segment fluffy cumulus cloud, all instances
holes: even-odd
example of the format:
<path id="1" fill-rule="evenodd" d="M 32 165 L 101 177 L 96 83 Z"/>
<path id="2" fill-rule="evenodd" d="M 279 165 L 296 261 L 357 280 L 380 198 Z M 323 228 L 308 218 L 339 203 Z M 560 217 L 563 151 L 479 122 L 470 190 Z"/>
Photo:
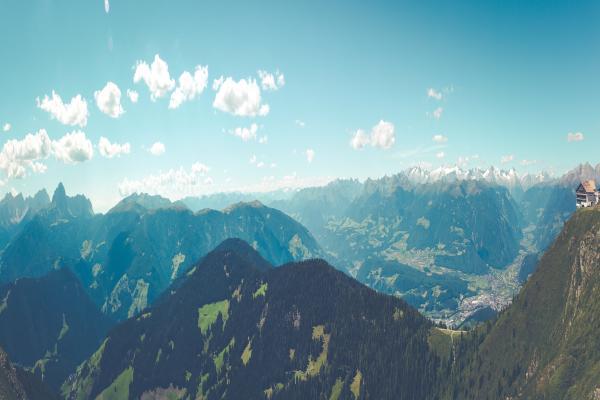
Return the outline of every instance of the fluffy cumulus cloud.
<path id="1" fill-rule="evenodd" d="M 256 123 L 252 123 L 249 127 L 239 127 L 235 128 L 232 132 L 232 134 L 242 139 L 243 141 L 256 140 L 257 136 L 258 129 L 258 125 Z"/>
<path id="2" fill-rule="evenodd" d="M 100 137 L 98 144 L 98 148 L 99 152 L 103 157 L 108 158 L 118 157 L 123 154 L 130 154 L 131 147 L 129 143 L 120 144 L 116 143 L 111 143 L 106 137 Z"/>
<path id="3" fill-rule="evenodd" d="M 213 90 L 217 91 L 213 103 L 213 107 L 221 111 L 229 113 L 238 116 L 250 117 L 267 115 L 270 109 L 267 104 L 262 104 L 260 87 L 255 79 L 241 79 L 235 82 L 231 77 L 225 78 L 221 77 L 213 82 Z"/>
<path id="4" fill-rule="evenodd" d="M 24 138 L 19 140 L 15 139 L 8 140 L 3 146 L 0 152 L 0 170 L 9 178 L 22 178 L 26 176 L 29 171 L 36 173 L 42 173 L 46 171 L 48 167 L 42 162 L 51 157 L 66 163 L 73 163 L 85 161 L 91 158 L 93 154 L 93 147 L 90 141 L 86 138 L 84 133 L 79 131 L 69 133 L 57 140 L 52 141 L 44 128 L 33 134 L 29 133 Z"/>
<path id="5" fill-rule="evenodd" d="M 10 131 L 12 127 L 10 123 L 5 123 L 2 128 L 3 132 L 8 132 Z"/>
<path id="6" fill-rule="evenodd" d="M 443 152 L 439 152 L 437 153 L 436 154 L 436 158 L 441 159 L 445 157 L 445 153 Z"/>
<path id="7" fill-rule="evenodd" d="M 312 163 L 315 157 L 315 152 L 312 148 L 308 148 L 305 153 L 306 154 L 306 158 L 308 163 Z"/>
<path id="8" fill-rule="evenodd" d="M 351 147 L 355 149 L 356 150 L 361 149 L 370 144 L 371 142 L 369 135 L 364 131 L 364 130 L 360 129 L 354 133 L 350 142 Z"/>
<path id="9" fill-rule="evenodd" d="M 36 99 L 37 107 L 49 113 L 56 120 L 65 125 L 78 126 L 83 127 L 87 125 L 87 121 L 89 114 L 86 100 L 80 95 L 73 97 L 69 103 L 64 103 L 61 97 L 53 90 L 51 97 L 45 95 L 43 99 L 38 98 Z"/>
<path id="10" fill-rule="evenodd" d="M 0 156 L 0 168 L 8 178 L 23 178 L 27 173 L 28 168 L 34 172 L 43 172 L 47 169 L 39 162 L 50 156 L 52 149 L 52 143 L 45 129 L 41 129 L 34 134 L 29 133 L 23 139 L 19 140 L 15 139 L 9 140 L 4 144 Z"/>
<path id="11" fill-rule="evenodd" d="M 429 88 L 427 91 L 427 96 L 436 100 L 442 100 L 443 96 L 442 92 L 441 91 L 437 91 L 433 88 Z"/>
<path id="12" fill-rule="evenodd" d="M 383 149 L 388 149 L 392 147 L 395 142 L 395 128 L 393 124 L 386 121 L 380 120 L 371 130 L 369 135 L 362 129 L 357 130 L 353 135 L 350 142 L 351 147 L 357 150 L 363 148 L 368 145 Z"/>
<path id="13" fill-rule="evenodd" d="M 434 135 L 432 139 L 434 142 L 442 144 L 442 143 L 446 143 L 448 140 L 448 138 L 447 137 L 440 134 L 436 134 L 438 135 Z"/>
<path id="14" fill-rule="evenodd" d="M 155 156 L 159 156 L 165 153 L 166 149 L 164 144 L 160 142 L 155 142 L 148 150 L 151 154 Z"/>
<path id="15" fill-rule="evenodd" d="M 380 122 L 372 128 L 371 135 L 371 142 L 372 146 L 381 148 L 382 149 L 389 149 L 395 142 L 395 129 L 392 123 L 380 120 Z"/>
<path id="16" fill-rule="evenodd" d="M 110 9 L 110 5 L 109 0 L 104 0 L 104 8 L 106 13 L 109 13 Z"/>
<path id="17" fill-rule="evenodd" d="M 125 179 L 119 183 L 118 189 L 121 196 L 127 196 L 136 193 L 147 193 L 160 195 L 175 200 L 188 196 L 196 196 L 204 193 L 210 188 L 213 183 L 213 179 L 205 175 L 210 170 L 207 166 L 198 162 L 193 164 L 190 168 L 179 167 L 178 169 L 171 169 L 167 171 L 149 175 L 139 180 L 135 180 Z"/>
<path id="18" fill-rule="evenodd" d="M 570 142 L 576 142 L 583 141 L 584 139 L 584 134 L 580 132 L 569 132 L 567 135 L 567 141 Z"/>
<path id="19" fill-rule="evenodd" d="M 208 82 L 208 66 L 197 66 L 193 75 L 185 70 L 179 78 L 178 85 L 170 96 L 169 108 L 172 109 L 178 108 L 184 101 L 192 100 L 198 95 L 202 93 L 206 87 Z"/>
<path id="20" fill-rule="evenodd" d="M 537 164 L 537 160 L 532 160 L 524 159 L 520 161 L 520 164 L 524 166 L 529 166 Z"/>
<path id="21" fill-rule="evenodd" d="M 262 90 L 273 91 L 277 90 L 281 88 L 285 85 L 285 78 L 283 73 L 278 70 L 274 73 L 270 73 L 263 70 L 259 70 L 258 73 L 261 83 Z"/>
<path id="22" fill-rule="evenodd" d="M 442 116 L 443 112 L 443 108 L 441 107 L 439 107 L 435 109 L 432 114 L 433 118 L 437 119 L 438 121 Z"/>
<path id="23" fill-rule="evenodd" d="M 75 132 L 68 133 L 58 140 L 52 142 L 52 150 L 55 158 L 66 163 L 72 164 L 82 162 L 89 160 L 93 157 L 93 146 L 91 142 L 82 131 L 73 131 Z"/>
<path id="24" fill-rule="evenodd" d="M 168 67 L 168 64 L 156 54 L 153 61 L 150 65 L 143 61 L 138 61 L 136 64 L 133 80 L 135 84 L 142 81 L 146 84 L 151 94 L 151 98 L 153 101 L 164 96 L 175 88 L 175 80 L 171 78 Z"/>
<path id="25" fill-rule="evenodd" d="M 129 99 L 132 103 L 137 103 L 139 98 L 139 94 L 138 92 L 134 90 L 128 89 L 127 91 L 127 95 Z"/>
<path id="26" fill-rule="evenodd" d="M 514 160 L 514 155 L 505 155 L 501 157 L 501 163 L 504 164 L 511 162 Z"/>
<path id="27" fill-rule="evenodd" d="M 297 119 L 296 121 L 295 119 L 295 124 L 300 127 L 303 128 L 305 127 L 305 122 L 301 120 Z"/>
<path id="28" fill-rule="evenodd" d="M 104 88 L 98 91 L 95 91 L 94 96 L 97 106 L 103 113 L 113 118 L 117 118 L 125 112 L 121 104 L 121 92 L 118 86 L 115 83 L 108 81 Z"/>

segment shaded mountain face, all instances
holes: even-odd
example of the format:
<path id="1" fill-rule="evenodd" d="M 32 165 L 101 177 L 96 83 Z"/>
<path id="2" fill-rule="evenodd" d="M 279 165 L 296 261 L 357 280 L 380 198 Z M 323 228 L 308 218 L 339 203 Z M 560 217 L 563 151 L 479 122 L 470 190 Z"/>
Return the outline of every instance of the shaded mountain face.
<path id="1" fill-rule="evenodd" d="M 208 255 L 191 270 L 186 280 L 176 291 L 165 294 L 154 306 L 138 317 L 124 322 L 112 330 L 97 352 L 78 368 L 77 373 L 62 386 L 67 399 L 88 398 L 149 399 L 170 398 L 219 399 L 224 398 L 249 398 L 290 399 L 327 398 L 428 399 L 434 392 L 436 375 L 441 360 L 431 349 L 428 338 L 432 328 L 430 323 L 402 300 L 377 293 L 321 261 L 313 260 L 290 264 L 273 269 L 248 245 L 240 241 L 227 243 Z"/>
<path id="2" fill-rule="evenodd" d="M 13 283 L 0 287 L 0 344 L 10 356 L 13 361 L 32 370 L 35 375 L 50 386 L 57 389 L 70 372 L 95 350 L 112 324 L 89 298 L 75 275 L 67 269 L 53 271 L 44 277 L 35 279 L 29 278 L 20 279 Z"/>
<path id="3" fill-rule="evenodd" d="M 58 400 L 59 397 L 44 385 L 41 381 L 37 380 L 34 376 L 20 368 L 12 365 L 6 353 L 0 347 L 0 399 L 5 400 Z"/>
<path id="4" fill-rule="evenodd" d="M 50 200 L 46 191 L 42 190 L 32 197 L 25 197 L 20 194 L 14 196 L 8 192 L 0 202 L 0 249 L 5 247 L 10 240 L 19 230 L 23 226 L 39 211 L 45 208 L 50 204 Z"/>
<path id="5" fill-rule="evenodd" d="M 525 285 L 513 304 L 501 315 L 496 323 L 476 332 L 470 340 L 464 340 L 458 348 L 453 382 L 448 398 L 480 399 L 510 398 L 515 399 L 596 399 L 600 394 L 600 318 L 600 249 L 600 209 L 586 209 L 579 211 L 569 220 L 556 240 L 540 260 L 538 268 Z"/>
<path id="6" fill-rule="evenodd" d="M 238 236 L 250 243 L 268 260 L 275 265 L 322 255 L 315 239 L 304 227 L 283 213 L 258 203 L 241 203 L 222 211 L 205 210 L 198 213 L 176 207 L 149 210 L 142 206 L 118 208 L 104 215 L 92 214 L 87 199 L 67 197 L 63 188 L 59 187 L 53 197 L 52 205 L 38 214 L 13 238 L 0 257 L 0 281 L 9 282 L 23 276 L 38 277 L 59 266 L 69 267 L 78 277 L 93 300 L 106 314 L 120 320 L 134 315 L 150 304 L 176 279 L 187 271 L 193 263 L 225 239 Z"/>

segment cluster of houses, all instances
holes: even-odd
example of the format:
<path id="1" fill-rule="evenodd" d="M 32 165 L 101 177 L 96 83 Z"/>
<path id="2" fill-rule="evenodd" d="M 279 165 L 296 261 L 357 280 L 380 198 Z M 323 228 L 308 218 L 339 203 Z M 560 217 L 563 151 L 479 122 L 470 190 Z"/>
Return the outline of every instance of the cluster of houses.
<path id="1" fill-rule="evenodd" d="M 600 192 L 597 188 L 594 180 L 585 180 L 587 181 L 582 181 L 576 190 L 576 208 L 591 207 L 596 205 L 600 203 Z"/>

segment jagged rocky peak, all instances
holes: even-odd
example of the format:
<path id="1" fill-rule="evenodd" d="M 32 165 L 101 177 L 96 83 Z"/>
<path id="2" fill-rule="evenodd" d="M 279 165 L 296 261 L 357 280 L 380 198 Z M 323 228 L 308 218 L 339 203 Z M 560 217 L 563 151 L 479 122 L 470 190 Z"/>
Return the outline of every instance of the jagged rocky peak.
<path id="1" fill-rule="evenodd" d="M 593 180 L 600 181 L 600 162 L 595 168 L 588 162 L 581 164 L 569 171 L 560 178 L 560 183 L 564 185 L 576 185 L 580 182 L 584 180 Z"/>
<path id="2" fill-rule="evenodd" d="M 418 166 L 412 167 L 400 173 L 406 177 L 411 183 L 416 184 L 432 183 L 440 181 L 447 182 L 451 182 L 467 180 L 479 180 L 513 189 L 519 188 L 526 189 L 533 185 L 545 182 L 551 179 L 551 175 L 545 171 L 534 175 L 528 174 L 520 174 L 513 168 L 506 170 L 491 166 L 487 169 L 477 168 L 463 168 L 457 165 L 441 166 L 432 170 Z"/>
<path id="3" fill-rule="evenodd" d="M 94 215 L 91 201 L 83 195 L 79 194 L 71 197 L 67 196 L 65 188 L 62 182 L 58 184 L 58 185 L 53 194 L 51 203 L 53 210 L 57 211 L 64 217 L 85 217 Z"/>

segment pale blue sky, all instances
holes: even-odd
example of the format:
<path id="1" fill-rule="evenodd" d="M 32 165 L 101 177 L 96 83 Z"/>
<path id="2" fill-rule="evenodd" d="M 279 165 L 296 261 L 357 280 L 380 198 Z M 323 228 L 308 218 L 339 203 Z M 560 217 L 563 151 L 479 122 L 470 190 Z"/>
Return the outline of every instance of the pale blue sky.
<path id="1" fill-rule="evenodd" d="M 148 1 L 112 0 L 107 14 L 103 1 L 67 0 L 3 0 L 0 4 L 0 52 L 2 56 L 0 125 L 11 124 L 11 130 L 0 133 L 2 143 L 45 129 L 52 142 L 78 129 L 94 146 L 91 160 L 67 164 L 53 149 L 39 159 L 16 160 L 27 169 L 25 176 L 8 178 L 8 165 L 0 159 L 1 191 L 16 190 L 30 193 L 44 186 L 51 190 L 62 180 L 70 193 L 81 192 L 91 197 L 97 209 L 105 210 L 120 197 L 119 188 L 147 187 L 161 179 L 161 193 L 176 197 L 186 193 L 201 193 L 235 189 L 255 189 L 316 183 L 335 177 L 379 177 L 421 162 L 434 167 L 458 162 L 459 157 L 480 156 L 468 165 L 492 165 L 524 171 L 553 170 L 559 173 L 583 161 L 597 162 L 600 145 L 600 2 L 496 1 L 355 2 Z M 271 107 L 267 116 L 237 117 L 212 106 L 217 92 L 211 86 L 219 76 L 260 80 L 256 71 L 283 72 L 286 85 L 274 91 L 261 90 L 262 103 Z M 177 80 L 183 71 L 193 72 L 197 65 L 208 66 L 208 86 L 203 92 L 175 109 L 168 109 L 170 93 L 153 102 L 144 82 L 133 83 L 136 61 L 152 62 L 156 53 L 167 63 L 171 78 Z M 87 102 L 89 115 L 86 126 L 66 126 L 38 107 L 35 100 L 54 91 L 67 103 L 79 93 Z M 367 136 L 380 119 L 393 124 L 394 143 L 379 147 L 368 144 L 358 151 L 349 145 L 354 132 L 362 128 Z M 121 90 L 123 114 L 113 119 L 99 110 L 93 95 L 111 80 Z M 102 135 L 114 143 L 130 143 L 130 153 L 112 158 L 102 157 L 97 144 Z M 236 127 L 250 127 L 253 122 L 259 126 L 256 140 L 244 141 L 231 133 Z M 156 157 L 147 151 L 156 141 L 165 144 L 166 152 Z M 127 88 L 139 92 L 139 101 L 134 105 L 125 94 Z M 568 133 L 583 133 L 583 141 L 567 141 Z M 207 173 L 190 170 L 198 162 L 210 167 Z M 429 87 L 442 94 L 441 101 L 427 95 Z M 48 167 L 43 174 L 29 163 L 40 162 Z M 432 141 L 434 134 L 448 138 L 443 144 Z M 307 161 L 306 149 L 314 150 L 313 162 Z M 439 120 L 432 115 L 437 108 L 443 109 Z M 512 156 L 512 162 L 500 163 L 504 156 Z M 182 173 L 164 174 L 182 167 Z M 537 161 L 525 167 L 522 160 Z M 258 142 L 266 134 L 267 144 Z"/>

